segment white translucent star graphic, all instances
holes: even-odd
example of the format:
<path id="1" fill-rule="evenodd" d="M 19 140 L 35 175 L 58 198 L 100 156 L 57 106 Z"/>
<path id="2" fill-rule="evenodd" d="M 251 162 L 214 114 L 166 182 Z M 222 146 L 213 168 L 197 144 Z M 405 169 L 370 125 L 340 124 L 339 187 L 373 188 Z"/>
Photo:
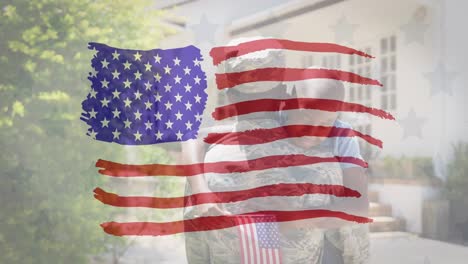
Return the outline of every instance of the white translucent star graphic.
<path id="1" fill-rule="evenodd" d="M 100 121 L 101 123 L 101 125 L 104 129 L 104 127 L 108 127 L 108 125 L 110 121 L 105 118 L 104 119 Z"/>
<path id="2" fill-rule="evenodd" d="M 177 102 L 181 102 L 182 96 L 178 93 L 174 96 L 176 101 Z"/>
<path id="3" fill-rule="evenodd" d="M 90 73 L 89 73 L 91 77 L 97 77 L 97 73 L 98 73 L 93 67 Z"/>
<path id="4" fill-rule="evenodd" d="M 288 23 L 278 18 L 275 13 L 270 11 L 268 17 L 272 17 L 270 26 L 261 27 L 258 29 L 261 33 L 262 36 L 276 37 L 280 38 L 283 37 L 287 30 L 291 25 L 291 23 Z"/>
<path id="5" fill-rule="evenodd" d="M 200 84 L 201 79 L 200 79 L 198 75 L 194 78 L 195 85 L 196 84 Z"/>
<path id="6" fill-rule="evenodd" d="M 163 69 L 164 69 L 164 73 L 166 74 L 170 74 L 171 70 L 172 69 L 168 66 L 170 65 L 166 65 Z"/>
<path id="7" fill-rule="evenodd" d="M 126 81 L 123 82 L 124 86 L 124 88 L 130 88 L 131 84 L 131 80 L 130 82 L 127 77 Z"/>
<path id="8" fill-rule="evenodd" d="M 134 55 L 135 61 L 141 61 L 141 57 L 142 55 L 137 51 Z"/>
<path id="9" fill-rule="evenodd" d="M 134 73 L 135 79 L 136 80 L 141 80 L 141 78 L 142 74 L 138 71 Z"/>
<path id="10" fill-rule="evenodd" d="M 162 133 L 158 130 L 156 134 L 155 132 L 155 135 L 158 140 L 162 140 L 163 134 L 164 133 Z"/>
<path id="11" fill-rule="evenodd" d="M 188 121 L 184 124 L 186 125 L 186 129 L 188 130 L 192 130 L 192 128 L 193 124 L 189 121 Z"/>
<path id="12" fill-rule="evenodd" d="M 161 100 L 162 96 L 157 92 L 155 96 L 154 94 L 155 100 L 157 102 L 161 102 Z"/>
<path id="13" fill-rule="evenodd" d="M 196 96 L 194 98 L 196 103 L 201 103 L 201 98 L 197 93 Z"/>
<path id="14" fill-rule="evenodd" d="M 89 135 L 91 138 L 96 139 L 96 137 L 98 133 L 93 130 L 92 129 L 89 133 Z"/>
<path id="15" fill-rule="evenodd" d="M 142 95 L 139 91 L 138 89 L 134 94 L 135 96 L 135 100 L 140 100 Z"/>
<path id="16" fill-rule="evenodd" d="M 96 115 L 97 113 L 94 109 L 93 107 L 92 110 L 87 113 L 90 115 L 90 120 L 92 118 L 96 118 Z"/>
<path id="17" fill-rule="evenodd" d="M 130 70 L 131 63 L 129 61 L 128 63 L 128 59 L 124 64 L 123 62 L 124 67 L 124 71 L 126 69 Z"/>
<path id="18" fill-rule="evenodd" d="M 169 119 L 165 124 L 167 129 L 172 129 L 173 121 L 172 123 Z"/>
<path id="19" fill-rule="evenodd" d="M 174 60 L 173 58 L 174 66 L 180 66 L 180 61 L 181 61 L 177 56 Z"/>
<path id="20" fill-rule="evenodd" d="M 183 115 L 179 110 L 175 115 L 176 116 L 176 120 L 181 120 Z"/>
<path id="21" fill-rule="evenodd" d="M 118 131 L 118 129 L 114 129 L 116 130 L 112 132 L 113 136 L 113 139 L 119 139 L 119 137 L 121 133 L 121 132 Z"/>
<path id="22" fill-rule="evenodd" d="M 150 110 L 152 106 L 152 104 L 148 99 L 145 103 L 145 108 L 146 110 Z"/>
<path id="23" fill-rule="evenodd" d="M 141 138 L 142 134 L 140 134 L 140 133 L 137 129 L 137 132 L 133 134 L 135 138 L 135 141 L 141 141 Z"/>
<path id="24" fill-rule="evenodd" d="M 196 113 L 198 114 L 195 114 L 195 118 L 197 122 L 201 122 L 202 120 L 202 115 L 200 113 Z"/>
<path id="25" fill-rule="evenodd" d="M 124 107 L 131 107 L 131 105 L 132 101 L 128 98 L 127 98 L 123 101 L 124 103 Z"/>
<path id="26" fill-rule="evenodd" d="M 171 84 L 170 86 L 168 82 L 164 87 L 165 88 L 165 92 L 170 92 L 172 87 Z"/>
<path id="27" fill-rule="evenodd" d="M 145 65 L 144 63 L 145 69 L 145 71 L 151 71 L 152 66 L 148 61 Z"/>
<path id="28" fill-rule="evenodd" d="M 142 113 L 139 112 L 139 109 L 137 109 L 137 110 L 134 114 L 135 116 L 135 120 L 141 120 Z"/>
<path id="29" fill-rule="evenodd" d="M 177 140 L 182 140 L 182 137 L 183 135 L 180 130 L 176 133 Z"/>
<path id="30" fill-rule="evenodd" d="M 120 72 L 116 71 L 118 70 L 116 68 L 113 73 L 112 71 L 113 79 L 119 79 Z"/>
<path id="31" fill-rule="evenodd" d="M 155 62 L 156 63 L 160 63 L 161 59 L 162 58 L 158 55 L 160 54 L 156 54 L 156 56 L 154 56 Z"/>
<path id="32" fill-rule="evenodd" d="M 128 118 L 124 121 L 123 120 L 124 124 L 124 128 L 130 128 L 130 127 L 132 123 Z"/>
<path id="33" fill-rule="evenodd" d="M 184 75 L 189 75 L 191 71 L 191 69 L 187 66 L 183 69 L 184 71 Z"/>
<path id="34" fill-rule="evenodd" d="M 186 109 L 187 110 L 191 110 L 192 105 L 188 100 L 186 104 L 185 103 Z"/>
<path id="35" fill-rule="evenodd" d="M 401 119 L 397 122 L 402 126 L 403 130 L 403 139 L 404 139 L 411 136 L 416 136 L 414 137 L 422 138 L 422 127 L 426 121 L 426 119 L 425 118 L 417 117 L 416 113 L 415 113 L 414 109 L 411 109 L 408 114 L 406 118 L 402 119 Z"/>
<path id="36" fill-rule="evenodd" d="M 145 90 L 151 90 L 152 86 L 152 84 L 148 81 L 144 84 L 145 86 Z"/>
<path id="37" fill-rule="evenodd" d="M 168 101 L 167 101 L 165 105 L 166 109 L 167 110 L 171 109 L 173 104 Z"/>
<path id="38" fill-rule="evenodd" d="M 102 107 L 108 107 L 108 103 L 111 101 L 106 98 L 104 98 L 104 99 L 100 101 L 102 105 Z"/>
<path id="39" fill-rule="evenodd" d="M 428 29 L 430 25 L 426 24 L 412 20 L 406 24 L 402 25 L 400 29 L 404 32 L 405 38 L 406 45 L 411 43 L 416 42 L 420 44 L 424 44 L 425 38 L 425 33 Z"/>
<path id="40" fill-rule="evenodd" d="M 428 257 L 426 256 L 424 259 L 424 263 L 422 264 L 430 264 L 430 261 Z"/>
<path id="41" fill-rule="evenodd" d="M 91 89 L 90 94 L 90 98 L 96 98 L 96 96 L 97 92 L 93 89 Z"/>
<path id="42" fill-rule="evenodd" d="M 152 128 L 152 123 L 148 120 L 145 124 L 145 129 L 147 130 L 151 130 Z"/>
<path id="43" fill-rule="evenodd" d="M 108 68 L 109 62 L 106 62 L 108 61 L 104 58 L 105 59 L 101 61 L 102 67 L 103 68 L 109 69 Z"/>
<path id="44" fill-rule="evenodd" d="M 178 83 L 180 84 L 181 79 L 177 74 L 176 77 L 174 77 L 175 84 L 179 84 Z"/>
<path id="45" fill-rule="evenodd" d="M 113 98 L 119 98 L 120 94 L 120 92 L 116 89 L 111 93 L 113 94 Z"/>
<path id="46" fill-rule="evenodd" d="M 162 114 L 158 112 L 157 111 L 154 115 L 157 121 L 158 120 L 162 120 Z"/>
<path id="47" fill-rule="evenodd" d="M 420 7 L 414 12 L 410 20 L 405 24 L 400 27 L 401 31 L 405 34 L 405 40 L 406 44 L 411 44 L 409 43 L 416 42 L 424 45 L 425 35 L 429 27 L 428 24 L 424 23 L 425 17 L 426 19 L 427 13 L 426 8 Z"/>
<path id="48" fill-rule="evenodd" d="M 99 51 L 95 49 L 97 48 L 93 47 L 91 50 L 92 54 L 93 57 L 97 57 L 97 55 Z"/>
<path id="49" fill-rule="evenodd" d="M 117 51 L 116 49 L 112 54 L 113 60 L 118 60 L 120 55 Z"/>
<path id="50" fill-rule="evenodd" d="M 101 81 L 101 87 L 104 88 L 108 88 L 108 86 L 109 82 L 105 79 Z"/>
<path id="51" fill-rule="evenodd" d="M 120 112 L 117 108 L 112 112 L 113 114 L 113 118 L 119 118 L 121 111 Z"/>
<path id="52" fill-rule="evenodd" d="M 192 87 L 192 86 L 187 83 L 184 87 L 185 88 L 185 92 L 190 92 Z"/>
<path id="53" fill-rule="evenodd" d="M 156 73 L 154 76 L 154 77 L 157 83 L 158 82 L 159 83 L 160 82 L 162 77 L 161 77 L 159 73 Z"/>
<path id="54" fill-rule="evenodd" d="M 335 25 L 331 26 L 332 29 L 335 33 L 335 41 L 338 43 L 344 43 L 346 42 L 353 43 L 354 38 L 353 40 L 354 31 L 359 27 L 355 24 L 350 24 L 347 20 L 345 16 L 343 15 L 337 22 Z"/>
<path id="55" fill-rule="evenodd" d="M 430 81 L 431 87 L 431 95 L 435 95 L 440 92 L 444 93 L 448 95 L 452 95 L 452 82 L 457 75 L 457 73 L 451 71 L 447 71 L 445 64 L 443 62 L 439 62 L 433 72 L 426 73 L 424 74 L 426 78 Z"/>
<path id="56" fill-rule="evenodd" d="M 217 32 L 218 25 L 212 23 L 207 19 L 206 15 L 202 15 L 199 23 L 191 26 L 191 29 L 194 31 L 197 44 L 198 43 L 207 42 L 212 44 L 214 41 L 216 30 Z"/>
<path id="57" fill-rule="evenodd" d="M 199 58 L 195 58 L 195 60 L 193 60 L 194 66 L 200 66 L 200 65 L 202 61 L 200 60 L 197 59 Z"/>

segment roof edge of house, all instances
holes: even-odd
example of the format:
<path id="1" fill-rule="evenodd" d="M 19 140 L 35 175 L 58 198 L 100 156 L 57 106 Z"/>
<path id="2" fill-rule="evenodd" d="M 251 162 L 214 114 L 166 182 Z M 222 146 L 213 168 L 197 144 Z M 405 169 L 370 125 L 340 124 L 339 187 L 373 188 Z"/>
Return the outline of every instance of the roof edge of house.
<path id="1" fill-rule="evenodd" d="M 229 35 L 234 36 L 259 28 L 280 22 L 280 21 L 306 13 L 321 9 L 348 0 L 300 0 L 292 3 L 288 3 L 278 6 L 235 20 L 228 29 Z"/>

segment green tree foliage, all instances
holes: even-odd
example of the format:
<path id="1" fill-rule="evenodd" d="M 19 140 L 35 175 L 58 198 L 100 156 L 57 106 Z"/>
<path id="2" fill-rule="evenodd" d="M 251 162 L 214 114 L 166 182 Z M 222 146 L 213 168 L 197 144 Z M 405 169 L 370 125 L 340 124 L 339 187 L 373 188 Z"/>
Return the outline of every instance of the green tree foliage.
<path id="1" fill-rule="evenodd" d="M 387 156 L 373 163 L 370 167 L 372 171 L 371 173 L 374 177 L 389 178 L 415 179 L 436 179 L 435 177 L 433 165 L 431 157 L 395 157 Z"/>
<path id="2" fill-rule="evenodd" d="M 468 143 L 464 142 L 460 142 L 453 146 L 453 158 L 447 167 L 447 175 L 446 188 L 447 194 L 450 199 L 456 200 L 467 201 L 468 199 Z"/>
<path id="3" fill-rule="evenodd" d="M 99 158 L 122 160 L 126 152 L 122 146 L 117 152 L 114 144 L 98 143 L 85 135 L 86 127 L 79 119 L 81 111 L 81 101 L 85 98 L 89 88 L 88 74 L 92 52 L 87 49 L 87 42 L 100 42 L 119 47 L 145 49 L 155 48 L 163 36 L 172 33 L 161 25 L 162 12 L 153 8 L 154 0 L 120 0 L 104 1 L 82 0 L 23 0 L 7 1 L 0 3 L 0 168 L 1 183 L 0 188 L 0 263 L 86 263 L 89 255 L 101 253 L 109 243 L 114 243 L 117 238 L 104 235 L 98 223 L 110 220 L 107 207 L 103 206 L 92 197 L 92 190 L 104 181 L 103 177 L 98 175 L 93 163 Z M 158 153 L 163 154 L 162 149 L 156 149 Z"/>

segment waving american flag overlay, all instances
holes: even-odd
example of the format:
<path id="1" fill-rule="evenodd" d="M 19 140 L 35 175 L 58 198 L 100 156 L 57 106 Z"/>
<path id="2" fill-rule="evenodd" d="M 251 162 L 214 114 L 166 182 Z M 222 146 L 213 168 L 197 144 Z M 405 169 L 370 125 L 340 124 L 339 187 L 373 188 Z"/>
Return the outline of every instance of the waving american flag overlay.
<path id="1" fill-rule="evenodd" d="M 367 164 L 355 149 L 357 139 L 382 149 L 382 142 L 373 136 L 362 133 L 338 120 L 337 114 L 343 112 L 371 115 L 382 119 L 395 120 L 392 115 L 380 109 L 345 101 L 342 94 L 347 84 L 370 86 L 374 89 L 381 89 L 380 81 L 339 69 L 287 67 L 289 54 L 300 56 L 317 53 L 325 53 L 372 58 L 369 54 L 344 46 L 328 43 L 312 43 L 275 39 L 260 39 L 212 49 L 210 54 L 218 71 L 214 77 L 220 96 L 227 102 L 218 104 L 212 113 L 212 123 L 202 130 L 201 117 L 207 98 L 205 91 L 207 81 L 200 65 L 201 57 L 198 49 L 192 46 L 180 49 L 141 51 L 120 50 L 101 44 L 91 44 L 90 48 L 99 51 L 92 61 L 95 71 L 91 74 L 92 90 L 83 104 L 83 119 L 90 127 L 87 134 L 98 140 L 130 145 L 139 145 L 183 141 L 197 138 L 204 152 L 204 158 L 198 162 L 179 164 L 123 164 L 99 159 L 96 164 L 100 174 L 111 177 L 183 177 L 190 181 L 201 176 L 207 189 L 193 190 L 180 197 L 121 196 L 96 187 L 94 196 L 104 204 L 121 207 L 139 207 L 159 209 L 183 208 L 188 211 L 206 204 L 219 206 L 230 214 L 216 213 L 209 215 L 187 214 L 185 218 L 167 222 L 108 222 L 101 225 L 105 232 L 114 235 L 162 236 L 188 232 L 218 230 L 236 227 L 245 231 L 251 224 L 270 223 L 284 223 L 324 218 L 331 218 L 350 223 L 370 223 L 371 219 L 338 205 L 361 198 L 363 191 L 344 185 L 342 170 L 349 168 L 366 168 Z M 257 234 L 257 241 L 247 245 L 267 248 L 258 235 L 265 226 L 255 225 L 256 230 L 241 236 Z M 249 223 L 238 220 L 252 215 L 265 217 L 250 217 Z"/>

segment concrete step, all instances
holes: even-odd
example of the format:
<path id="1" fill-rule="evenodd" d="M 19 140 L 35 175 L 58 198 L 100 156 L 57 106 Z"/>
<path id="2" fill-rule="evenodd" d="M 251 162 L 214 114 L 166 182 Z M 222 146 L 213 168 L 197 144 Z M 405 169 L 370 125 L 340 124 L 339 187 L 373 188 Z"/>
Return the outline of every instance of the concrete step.
<path id="1" fill-rule="evenodd" d="M 395 238 L 416 238 L 419 236 L 417 235 L 412 233 L 400 231 L 397 231 L 393 232 L 380 232 L 370 233 L 370 238 L 373 239 L 377 239 L 384 238 L 382 239 Z"/>
<path id="2" fill-rule="evenodd" d="M 376 191 L 370 191 L 369 190 L 368 195 L 369 202 L 375 202 L 375 203 L 379 202 L 379 193 Z"/>
<path id="3" fill-rule="evenodd" d="M 390 205 L 386 204 L 377 203 L 373 202 L 370 202 L 369 207 L 369 216 L 373 217 L 380 216 L 391 216 L 392 214 L 392 208 Z"/>
<path id="4" fill-rule="evenodd" d="M 371 223 L 370 222 L 369 228 L 370 232 L 384 232 L 403 231 L 405 228 L 405 224 L 404 220 L 397 218 L 386 216 L 378 216 L 374 217 L 370 217 L 375 221 Z"/>

